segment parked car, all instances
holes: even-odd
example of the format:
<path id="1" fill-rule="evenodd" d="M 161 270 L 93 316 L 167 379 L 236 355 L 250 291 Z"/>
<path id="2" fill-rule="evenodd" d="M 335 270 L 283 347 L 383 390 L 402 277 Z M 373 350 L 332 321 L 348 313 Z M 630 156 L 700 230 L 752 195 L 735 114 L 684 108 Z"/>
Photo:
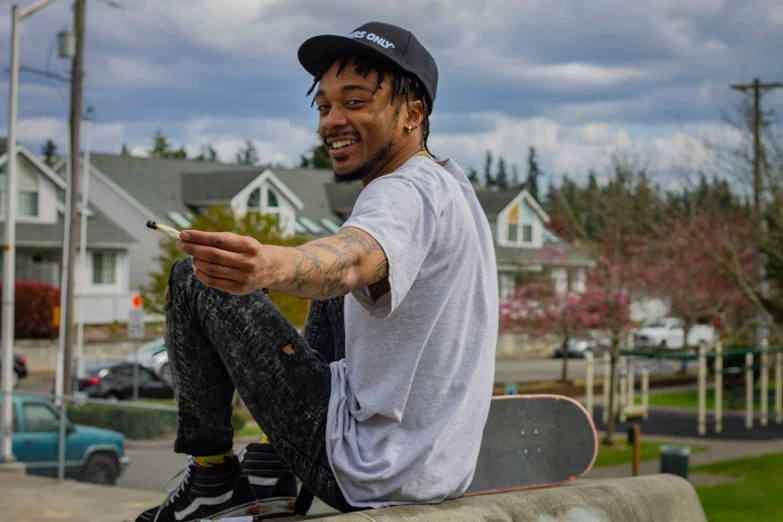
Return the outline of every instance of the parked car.
<path id="1" fill-rule="evenodd" d="M 634 347 L 638 349 L 650 349 L 677 350 L 685 347 L 684 322 L 677 318 L 665 317 L 663 318 L 646 321 L 637 329 L 633 333 Z M 701 342 L 712 343 L 716 335 L 714 328 L 708 325 L 695 325 L 689 330 L 687 346 L 698 346 Z"/>
<path id="2" fill-rule="evenodd" d="M 568 341 L 568 358 L 583 358 L 586 352 L 590 351 L 595 355 L 601 355 L 610 345 L 610 340 L 605 333 L 597 330 L 592 330 L 587 333 L 571 336 Z M 556 345 L 554 357 L 563 357 L 564 353 L 564 341 Z"/>
<path id="3" fill-rule="evenodd" d="M 127 361 L 93 361 L 85 364 L 85 376 L 81 379 L 75 379 L 74 389 L 86 393 L 88 397 L 122 400 L 132 399 L 133 395 L 134 373 L 135 364 Z M 139 365 L 138 372 L 138 398 L 170 399 L 174 397 L 174 390 L 170 381 L 162 378 L 146 367 Z"/>
<path id="4" fill-rule="evenodd" d="M 163 337 L 142 345 L 138 352 L 138 363 L 153 370 L 158 375 L 170 381 L 171 380 L 170 369 L 168 361 L 168 354 L 165 348 Z M 136 362 L 136 353 L 126 357 L 125 361 L 132 362 Z"/>
<path id="5" fill-rule="evenodd" d="M 18 386 L 20 379 L 26 377 L 28 373 L 27 364 L 27 360 L 25 356 L 21 354 L 14 353 L 13 369 L 12 376 L 12 387 L 15 388 Z M 2 368 L 2 363 L 0 360 L 0 368 Z"/>
<path id="6" fill-rule="evenodd" d="M 57 472 L 59 444 L 60 414 L 50 400 L 42 397 L 20 394 L 14 394 L 12 403 L 13 409 L 12 450 L 17 460 L 25 464 L 28 474 L 56 476 Z M 114 485 L 119 477 L 131 462 L 126 453 L 126 439 L 122 433 L 114 431 L 73 424 L 66 418 L 65 433 L 65 475 L 69 478 L 108 485 Z"/>

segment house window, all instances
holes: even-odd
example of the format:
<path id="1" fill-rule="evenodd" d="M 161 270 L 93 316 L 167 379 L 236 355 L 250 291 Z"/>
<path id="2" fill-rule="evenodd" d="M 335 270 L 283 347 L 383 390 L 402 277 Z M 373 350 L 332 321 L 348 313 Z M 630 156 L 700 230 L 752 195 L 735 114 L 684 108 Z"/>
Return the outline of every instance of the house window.
<path id="1" fill-rule="evenodd" d="M 21 158 L 18 162 L 18 202 L 17 217 L 37 217 L 39 213 L 38 181 L 34 173 L 27 165 Z M 7 171 L 5 165 L 0 171 L 0 215 L 6 215 L 7 185 Z"/>
<path id="2" fill-rule="evenodd" d="M 261 193 L 260 188 L 256 188 L 251 194 L 248 199 L 247 206 L 248 210 L 253 209 L 260 210 L 261 206 Z"/>
<path id="3" fill-rule="evenodd" d="M 278 206 L 278 201 L 276 196 L 272 190 L 268 189 L 267 190 L 267 207 L 277 209 L 279 205 Z"/>
<path id="4" fill-rule="evenodd" d="M 93 269 L 92 280 L 94 285 L 110 285 L 116 283 L 116 253 L 108 252 L 97 252 L 93 254 Z"/>
<path id="5" fill-rule="evenodd" d="M 532 241 L 532 224 L 523 224 L 522 228 L 523 232 L 523 236 L 522 241 L 525 243 L 531 243 Z"/>
<path id="6" fill-rule="evenodd" d="M 519 223 L 519 205 L 515 205 L 509 212 L 508 237 L 508 241 L 512 243 L 518 243 Z"/>

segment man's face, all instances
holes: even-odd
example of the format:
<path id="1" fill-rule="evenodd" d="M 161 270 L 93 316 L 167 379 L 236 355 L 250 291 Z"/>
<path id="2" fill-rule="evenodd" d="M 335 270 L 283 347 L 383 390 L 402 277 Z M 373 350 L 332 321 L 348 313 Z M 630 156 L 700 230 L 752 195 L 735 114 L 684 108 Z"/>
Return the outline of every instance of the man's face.
<path id="1" fill-rule="evenodd" d="M 373 71 L 365 78 L 363 74 L 358 74 L 354 63 L 347 64 L 338 76 L 339 60 L 323 75 L 315 100 L 319 113 L 319 134 L 332 160 L 336 182 L 356 181 L 375 174 L 392 155 L 403 131 L 403 120 L 399 111 L 405 111 L 405 104 L 400 102 L 401 97 L 391 104 L 392 85 L 389 79 L 384 79 L 382 87 L 375 92 L 378 81 L 378 73 Z"/>

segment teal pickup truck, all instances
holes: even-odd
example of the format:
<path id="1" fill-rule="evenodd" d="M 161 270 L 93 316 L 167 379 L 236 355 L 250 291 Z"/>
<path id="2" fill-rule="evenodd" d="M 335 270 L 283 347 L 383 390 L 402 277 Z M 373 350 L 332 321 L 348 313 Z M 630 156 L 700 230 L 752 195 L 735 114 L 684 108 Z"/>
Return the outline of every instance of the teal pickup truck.
<path id="1" fill-rule="evenodd" d="M 52 402 L 45 398 L 31 395 L 13 394 L 13 419 L 12 450 L 17 461 L 24 463 L 29 474 L 57 476 L 57 466 L 59 443 L 60 415 Z M 108 485 L 115 485 L 118 478 L 130 462 L 125 450 L 125 435 L 114 431 L 73 424 L 66 418 L 65 469 L 66 477 L 78 480 Z"/>

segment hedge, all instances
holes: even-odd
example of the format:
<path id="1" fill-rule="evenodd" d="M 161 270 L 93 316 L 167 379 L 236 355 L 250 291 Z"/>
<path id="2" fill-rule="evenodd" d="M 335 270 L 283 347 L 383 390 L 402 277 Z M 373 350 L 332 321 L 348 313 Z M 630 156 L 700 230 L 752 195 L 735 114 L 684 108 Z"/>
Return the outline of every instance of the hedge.
<path id="1" fill-rule="evenodd" d="M 44 283 L 24 281 L 17 281 L 15 285 L 15 339 L 25 339 L 56 338 L 59 329 L 54 326 L 53 316 L 55 307 L 59 305 L 60 297 L 60 292 L 59 288 Z M 0 317 L 0 332 L 3 326 Z M 2 291 L 2 285 L 0 281 L 0 294 Z"/>
<path id="2" fill-rule="evenodd" d="M 121 405 L 99 404 L 87 404 L 67 410 L 72 423 L 121 432 L 130 440 L 139 440 L 171 438 L 177 435 L 177 411 L 129 407 L 125 407 Z M 246 416 L 238 411 L 232 411 L 232 423 L 235 430 L 244 427 L 247 421 Z"/>

